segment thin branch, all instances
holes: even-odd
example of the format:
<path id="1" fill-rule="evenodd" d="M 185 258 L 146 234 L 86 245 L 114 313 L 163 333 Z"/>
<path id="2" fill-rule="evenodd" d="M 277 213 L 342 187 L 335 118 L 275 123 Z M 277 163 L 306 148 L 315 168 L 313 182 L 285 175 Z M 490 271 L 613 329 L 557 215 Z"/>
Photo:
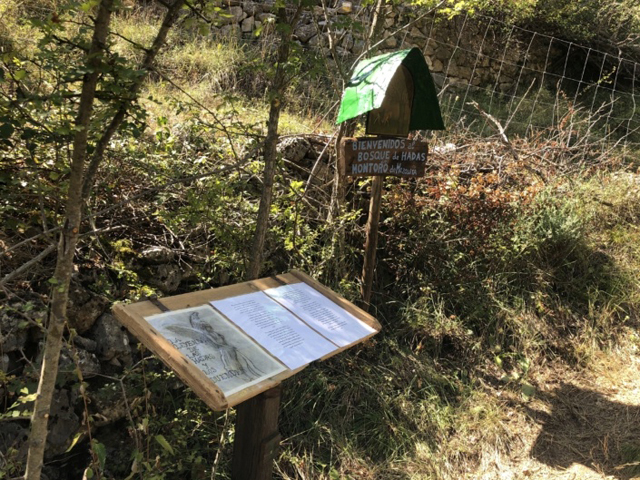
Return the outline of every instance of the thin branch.
<path id="1" fill-rule="evenodd" d="M 137 194 L 122 201 L 116 203 L 106 208 L 83 217 L 83 221 L 92 218 L 98 217 L 124 206 L 141 197 L 164 190 L 176 184 L 185 183 L 196 180 L 223 173 L 232 170 L 240 168 L 247 164 L 253 152 L 249 152 L 242 160 L 233 164 L 220 168 L 216 170 L 171 180 L 162 185 L 144 190 Z M 42 237 L 61 230 L 62 226 L 58 226 L 47 230 L 24 240 L 3 251 L 0 255 L 6 255 L 14 251 L 25 244 L 35 241 Z M 95 232 L 86 232 L 89 234 Z"/>
<path id="2" fill-rule="evenodd" d="M 489 121 L 494 127 L 498 132 L 500 140 L 509 148 L 512 155 L 516 161 L 520 159 L 517 152 L 508 138 L 506 134 L 505 129 L 496 118 L 491 115 L 482 109 L 477 102 L 473 101 L 467 103 L 477 109 L 479 113 Z"/>
<path id="3" fill-rule="evenodd" d="M 97 143 L 84 176 L 84 183 L 82 189 L 82 198 L 86 200 L 89 196 L 93 186 L 93 182 L 99 166 L 103 159 L 106 149 L 114 135 L 122 123 L 132 102 L 121 103 L 121 104 L 106 128 L 104 133 Z M 176 0 L 168 9 L 165 15 L 161 26 L 151 46 L 147 52 L 140 66 L 140 70 L 149 72 L 161 47 L 165 42 L 168 32 L 178 18 L 182 6 L 185 0 Z M 142 84 L 142 75 L 134 83 L 131 88 L 131 93 L 132 97 L 136 97 Z"/>
<path id="4" fill-rule="evenodd" d="M 15 270 L 11 272 L 4 277 L 0 281 L 0 287 L 1 287 L 28 270 L 34 265 L 38 263 L 50 254 L 56 249 L 57 245 L 55 244 L 51 244 L 39 254 Z"/>

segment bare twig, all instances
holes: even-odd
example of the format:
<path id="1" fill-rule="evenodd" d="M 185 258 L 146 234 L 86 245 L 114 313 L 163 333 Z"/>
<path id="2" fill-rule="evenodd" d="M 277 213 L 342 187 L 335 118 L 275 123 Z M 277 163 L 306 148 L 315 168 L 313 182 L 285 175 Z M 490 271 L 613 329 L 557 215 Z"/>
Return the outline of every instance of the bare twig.
<path id="1" fill-rule="evenodd" d="M 116 203 L 106 208 L 85 216 L 84 215 L 83 220 L 96 217 L 101 216 L 109 212 L 120 208 L 125 205 L 129 204 L 133 201 L 146 195 L 162 191 L 173 185 L 184 183 L 219 174 L 232 170 L 240 168 L 248 162 L 253 152 L 246 155 L 240 161 L 233 164 L 227 165 L 216 170 L 171 180 L 159 186 L 147 189 L 122 201 Z M 63 227 L 59 226 L 47 230 L 26 239 L 1 252 L 0 256 L 9 254 L 25 244 L 35 241 L 42 237 L 58 231 Z"/>
<path id="2" fill-rule="evenodd" d="M 512 144 L 507 137 L 505 129 L 497 119 L 482 109 L 476 101 L 472 101 L 467 103 L 477 109 L 479 113 L 489 121 L 495 128 L 498 132 L 500 140 L 509 148 L 512 155 L 517 162 L 519 160 L 519 156 Z"/>
<path id="3" fill-rule="evenodd" d="M 0 288 L 6 284 L 30 269 L 33 266 L 38 263 L 45 258 L 55 250 L 57 246 L 56 244 L 50 244 L 48 247 L 30 260 L 18 268 L 14 270 L 8 274 L 0 280 Z"/>

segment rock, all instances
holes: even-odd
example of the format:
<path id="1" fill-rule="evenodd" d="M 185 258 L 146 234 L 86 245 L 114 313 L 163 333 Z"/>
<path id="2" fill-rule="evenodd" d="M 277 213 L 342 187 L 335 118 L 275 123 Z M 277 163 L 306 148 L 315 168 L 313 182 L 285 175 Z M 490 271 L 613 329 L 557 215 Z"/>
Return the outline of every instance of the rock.
<path id="1" fill-rule="evenodd" d="M 242 7 L 238 6 L 232 6 L 226 11 L 220 13 L 216 19 L 216 23 L 220 25 L 238 24 L 246 15 Z"/>
<path id="2" fill-rule="evenodd" d="M 461 78 L 469 80 L 471 79 L 472 72 L 472 68 L 471 67 L 463 66 L 459 66 L 458 69 L 458 74 Z"/>
<path id="3" fill-rule="evenodd" d="M 154 246 L 144 250 L 140 253 L 138 258 L 142 263 L 147 264 L 156 265 L 170 263 L 174 261 L 176 257 L 175 252 L 169 248 L 164 246 Z"/>
<path id="4" fill-rule="evenodd" d="M 171 293 L 176 291 L 180 284 L 183 278 L 183 275 L 180 267 L 174 264 L 162 264 L 164 265 L 152 266 L 148 268 L 143 272 L 143 276 L 148 284 L 157 288 L 166 293 Z"/>
<path id="5" fill-rule="evenodd" d="M 240 33 L 240 30 L 237 25 L 226 25 L 221 28 L 220 29 L 220 35 L 223 39 L 224 38 L 238 37 Z"/>
<path id="6" fill-rule="evenodd" d="M 106 361 L 118 360 L 127 365 L 131 364 L 131 352 L 129 340 L 124 328 L 110 313 L 106 313 L 99 317 L 90 333 L 89 337 L 97 342 L 97 353 L 100 359 Z"/>
<path id="7" fill-rule="evenodd" d="M 451 48 L 448 48 L 450 47 L 443 45 L 441 45 L 436 48 L 435 53 L 436 57 L 441 60 L 446 59 L 450 59 L 452 52 Z"/>
<path id="8" fill-rule="evenodd" d="M 276 15 L 275 15 L 271 13 L 259 13 L 258 16 L 259 21 L 264 23 L 265 22 L 275 22 L 276 20 Z"/>
<path id="9" fill-rule="evenodd" d="M 244 6 L 244 11 L 250 16 L 254 16 L 254 17 L 262 13 L 263 11 L 263 6 L 257 3 L 253 3 Z"/>
<path id="10" fill-rule="evenodd" d="M 52 400 L 47 441 L 46 457 L 50 458 L 65 452 L 75 435 L 81 427 L 80 420 L 74 411 L 75 395 L 66 389 L 62 389 L 55 392 Z"/>
<path id="11" fill-rule="evenodd" d="M 426 38 L 425 34 L 416 27 L 414 26 L 411 31 L 409 35 L 413 40 L 416 40 Z"/>
<path id="12" fill-rule="evenodd" d="M 248 33 L 252 32 L 255 26 L 255 18 L 252 16 L 244 19 L 241 24 L 241 31 L 244 33 Z"/>
<path id="13" fill-rule="evenodd" d="M 97 347 L 97 342 L 88 338 L 87 338 L 78 335 L 73 338 L 75 345 L 82 349 L 87 351 L 92 352 L 96 351 Z"/>
<path id="14" fill-rule="evenodd" d="M 295 35 L 302 43 L 306 43 L 313 37 L 317 34 L 317 27 L 313 24 L 306 24 L 308 25 L 303 25 L 295 30 Z"/>
<path id="15" fill-rule="evenodd" d="M 398 41 L 395 37 L 391 36 L 386 39 L 382 44 L 383 48 L 393 48 L 397 47 L 398 43 Z M 385 35 L 386 35 L 392 32 L 386 32 Z"/>
<path id="16" fill-rule="evenodd" d="M 4 457 L 2 461 L 14 461 L 18 462 L 25 459 L 27 454 L 28 446 L 27 439 L 28 441 L 29 430 L 23 427 L 21 423 L 13 421 L 7 422 L 0 422 L 0 452 L 2 452 Z M 10 449 L 14 449 L 15 453 L 9 453 Z"/>
<path id="17" fill-rule="evenodd" d="M 76 284 L 72 284 L 69 294 L 69 303 L 67 309 L 67 314 L 70 327 L 74 329 L 81 334 L 89 330 L 97 319 L 105 310 L 110 302 L 106 298 L 96 294 Z"/>
<path id="18" fill-rule="evenodd" d="M 317 165 L 316 169 L 311 176 L 311 180 L 312 184 L 317 185 L 322 185 L 327 183 L 331 178 L 331 172 L 329 166 L 325 162 L 321 161 Z"/>
<path id="19" fill-rule="evenodd" d="M 437 59 L 433 60 L 433 65 L 432 72 L 442 72 L 444 67 L 442 62 L 441 60 L 436 58 Z"/>
<path id="20" fill-rule="evenodd" d="M 237 24 L 238 23 L 240 23 L 243 19 L 247 17 L 247 14 L 246 14 L 241 6 L 233 6 L 229 8 L 229 12 L 233 17 L 233 22 Z"/>
<path id="21" fill-rule="evenodd" d="M 59 366 L 59 372 L 67 375 L 77 380 L 77 375 L 76 368 L 79 368 L 82 374 L 83 378 L 90 378 L 102 372 L 100 363 L 95 354 L 86 351 L 78 348 L 73 352 L 66 348 L 60 353 Z"/>
<path id="22" fill-rule="evenodd" d="M 446 80 L 443 74 L 441 73 L 434 73 L 432 76 L 435 84 L 438 88 L 442 88 L 444 85 Z"/>
<path id="23" fill-rule="evenodd" d="M 349 33 L 347 33 L 344 37 L 341 42 L 341 47 L 350 52 L 353 48 L 355 43 L 353 36 Z"/>
<path id="24" fill-rule="evenodd" d="M 323 40 L 321 35 L 315 35 L 308 40 L 307 45 L 312 47 L 316 47 L 323 43 Z"/>
<path id="25" fill-rule="evenodd" d="M 26 319 L 22 318 L 15 314 L 11 314 L 9 310 L 3 309 L 0 314 L 0 350 L 4 353 L 20 350 L 25 346 L 28 336 L 28 329 L 29 323 Z"/>
<path id="26" fill-rule="evenodd" d="M 309 141 L 303 137 L 289 137 L 282 140 L 277 147 L 277 152 L 291 162 L 298 163 L 305 157 L 311 147 Z"/>

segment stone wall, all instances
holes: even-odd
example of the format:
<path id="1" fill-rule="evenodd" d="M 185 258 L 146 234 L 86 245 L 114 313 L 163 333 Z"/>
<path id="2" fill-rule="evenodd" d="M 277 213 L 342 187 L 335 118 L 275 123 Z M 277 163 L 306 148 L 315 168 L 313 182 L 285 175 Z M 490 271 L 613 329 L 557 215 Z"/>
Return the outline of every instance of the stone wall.
<path id="1" fill-rule="evenodd" d="M 518 84 L 527 86 L 535 77 L 541 77 L 550 56 L 559 55 L 557 51 L 549 51 L 543 37 L 531 40 L 515 37 L 504 25 L 495 23 L 491 25 L 484 19 L 458 17 L 451 19 L 429 15 L 417 19 L 420 12 L 404 5 L 388 5 L 385 10 L 381 38 L 387 38 L 378 48 L 379 53 L 417 46 L 423 52 L 436 82 L 441 87 L 446 83 L 452 86 L 472 86 L 496 89 L 505 92 L 513 89 Z M 301 21 L 295 31 L 294 39 L 303 47 L 317 50 L 329 58 L 329 32 L 337 39 L 336 51 L 341 61 L 349 65 L 360 55 L 365 47 L 362 34 L 355 29 L 346 27 L 350 21 L 357 21 L 369 26 L 372 7 L 362 8 L 355 2 L 342 1 L 328 11 L 328 20 L 320 6 L 304 13 Z M 242 1 L 226 1 L 218 22 L 217 34 L 224 37 L 233 36 L 248 38 L 268 38 L 275 20 L 271 4 Z"/>

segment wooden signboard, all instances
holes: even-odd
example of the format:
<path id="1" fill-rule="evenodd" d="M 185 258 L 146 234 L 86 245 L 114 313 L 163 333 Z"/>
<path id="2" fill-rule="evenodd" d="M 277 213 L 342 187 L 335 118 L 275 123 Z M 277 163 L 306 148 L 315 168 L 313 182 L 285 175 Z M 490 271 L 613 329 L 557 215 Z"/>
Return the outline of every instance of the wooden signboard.
<path id="1" fill-rule="evenodd" d="M 351 176 L 381 176 L 420 177 L 424 176 L 428 150 L 428 143 L 416 141 L 403 138 L 372 138 L 362 137 L 360 138 L 344 138 L 341 143 L 342 155 L 340 155 L 340 167 L 342 175 Z"/>
<path id="2" fill-rule="evenodd" d="M 313 361 L 326 359 L 375 335 L 382 328 L 375 318 L 301 272 L 294 271 L 287 274 L 252 281 L 230 286 L 164 298 L 159 301 L 144 301 L 129 305 L 116 304 L 113 308 L 114 314 L 123 325 L 177 374 L 210 408 L 220 411 L 239 404 L 277 386 L 285 379 L 294 375 Z"/>

